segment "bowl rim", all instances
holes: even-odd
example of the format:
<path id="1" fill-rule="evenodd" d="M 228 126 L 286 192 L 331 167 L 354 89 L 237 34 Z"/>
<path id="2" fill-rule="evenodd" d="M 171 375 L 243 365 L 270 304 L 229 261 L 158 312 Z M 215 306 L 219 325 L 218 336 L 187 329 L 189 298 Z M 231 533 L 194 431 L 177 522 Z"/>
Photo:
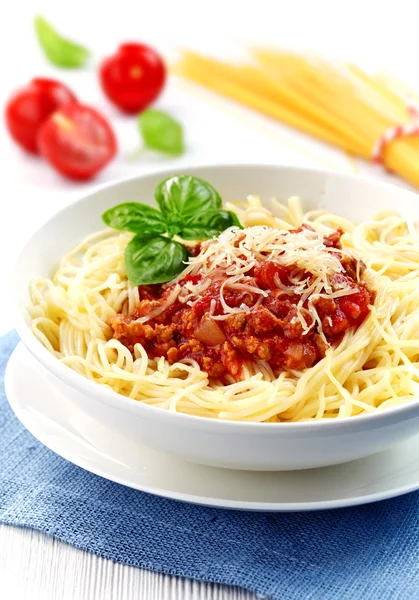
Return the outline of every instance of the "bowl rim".
<path id="1" fill-rule="evenodd" d="M 175 420 L 203 426 L 221 428 L 232 428 L 238 431 L 247 429 L 255 433 L 279 431 L 283 432 L 309 431 L 313 430 L 317 432 L 337 428 L 366 427 L 371 423 L 378 424 L 392 419 L 404 420 L 411 412 L 419 414 L 419 397 L 403 405 L 353 416 L 314 421 L 284 422 L 269 422 L 239 421 L 200 416 L 167 410 L 137 401 L 104 387 L 80 374 L 64 364 L 46 349 L 33 333 L 18 307 L 17 296 L 17 279 L 15 274 L 23 256 L 35 236 L 44 228 L 65 212 L 73 210 L 101 192 L 128 183 L 160 175 L 168 177 L 180 170 L 166 167 L 131 177 L 125 177 L 98 185 L 78 199 L 69 203 L 41 223 L 26 239 L 15 262 L 11 285 L 11 304 L 15 328 L 21 340 L 33 356 L 47 371 L 72 388 L 81 393 L 116 409 L 130 412 L 139 416 L 142 410 L 151 417 Z M 316 168 L 270 163 L 225 163 L 219 164 L 215 162 L 202 164 L 197 163 L 179 167 L 183 173 L 215 169 L 227 170 L 234 169 L 263 169 L 301 173 L 318 174 L 362 185 L 367 185 L 375 188 L 391 189 L 416 201 L 417 192 L 389 183 L 350 173 L 336 172 L 330 169 Z"/>

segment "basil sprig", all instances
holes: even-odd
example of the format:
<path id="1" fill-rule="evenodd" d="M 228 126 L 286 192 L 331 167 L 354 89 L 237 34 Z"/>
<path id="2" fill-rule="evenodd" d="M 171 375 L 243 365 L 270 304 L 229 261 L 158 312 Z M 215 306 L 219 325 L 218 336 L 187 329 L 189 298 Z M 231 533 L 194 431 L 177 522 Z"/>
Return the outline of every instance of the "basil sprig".
<path id="1" fill-rule="evenodd" d="M 164 111 L 153 108 L 150 108 L 140 113 L 137 118 L 137 124 L 143 140 L 145 148 L 155 151 L 174 156 L 178 156 L 183 154 L 185 149 L 184 142 L 183 127 L 176 119 Z"/>
<path id="2" fill-rule="evenodd" d="M 70 68 L 78 68 L 84 66 L 91 53 L 84 47 L 61 36 L 44 18 L 37 16 L 34 22 L 36 34 L 39 42 L 46 56 L 51 63 L 59 67 Z"/>
<path id="3" fill-rule="evenodd" d="M 104 223 L 114 229 L 131 232 L 136 234 L 126 247 L 125 256 L 125 264 L 128 277 L 133 285 L 144 285 L 164 283 L 173 279 L 181 273 L 190 254 L 186 246 L 172 237 L 176 236 L 184 240 L 194 240 L 199 241 L 212 238 L 231 226 L 242 227 L 235 213 L 222 209 L 222 200 L 217 191 L 207 182 L 197 177 L 181 175 L 166 179 L 156 186 L 154 195 L 160 210 L 141 203 L 131 202 L 122 203 L 106 211 L 102 216 Z"/>

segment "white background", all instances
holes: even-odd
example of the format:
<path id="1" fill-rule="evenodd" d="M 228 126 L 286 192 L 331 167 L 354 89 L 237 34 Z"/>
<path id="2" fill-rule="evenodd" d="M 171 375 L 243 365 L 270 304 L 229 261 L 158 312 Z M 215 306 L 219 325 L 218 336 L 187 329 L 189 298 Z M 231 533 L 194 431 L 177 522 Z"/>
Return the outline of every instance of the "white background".
<path id="1" fill-rule="evenodd" d="M 137 148 L 139 141 L 134 120 L 120 115 L 104 98 L 98 84 L 96 69 L 101 57 L 113 52 L 120 41 L 137 40 L 152 44 L 170 60 L 174 60 L 177 48 L 188 47 L 223 56 L 240 57 L 245 43 L 262 42 L 298 50 L 311 50 L 331 58 L 349 59 L 363 66 L 393 73 L 419 91 L 419 66 L 418 5 L 414 0 L 385 1 L 301 0 L 173 0 L 57 1 L 24 2 L 16 0 L 2 4 L 0 11 L 0 106 L 4 105 L 11 92 L 35 76 L 52 76 L 68 84 L 84 103 L 94 105 L 110 119 L 116 131 L 120 146 L 119 157 L 91 184 L 77 184 L 63 180 L 40 159 L 24 155 L 10 140 L 1 120 L 0 127 L 0 270 L 2 283 L 0 298 L 0 332 L 10 328 L 7 310 L 7 279 L 11 276 L 14 257 L 30 232 L 46 218 L 69 202 L 87 193 L 94 185 L 160 168 L 174 167 L 181 172 L 187 164 L 223 162 L 260 162 L 296 164 L 360 173 L 406 185 L 374 166 L 348 159 L 344 154 L 173 77 L 169 81 L 159 105 L 179 118 L 184 123 L 188 153 L 175 161 L 146 154 L 133 163 L 127 156 Z M 39 535 L 2 526 L 0 530 L 0 579 L 5 597 L 98 599 L 107 598 L 207 598 L 251 598 L 248 594 L 196 584 L 181 583 L 137 570 L 113 565 Z M 90 48 L 93 56 L 88 68 L 82 71 L 65 71 L 56 69 L 47 64 L 35 40 L 32 23 L 34 14 L 44 15 L 63 33 Z"/>

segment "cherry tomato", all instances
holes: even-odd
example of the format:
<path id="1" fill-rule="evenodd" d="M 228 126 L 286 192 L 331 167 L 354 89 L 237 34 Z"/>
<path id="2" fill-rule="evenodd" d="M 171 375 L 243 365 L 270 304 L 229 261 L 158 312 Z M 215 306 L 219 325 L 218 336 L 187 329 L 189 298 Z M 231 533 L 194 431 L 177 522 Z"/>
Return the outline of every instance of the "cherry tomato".
<path id="1" fill-rule="evenodd" d="M 73 103 L 64 106 L 51 115 L 41 128 L 38 135 L 38 142 L 41 153 L 59 172 L 69 178 L 79 180 L 86 180 L 91 178 L 99 171 L 108 164 L 115 155 L 117 150 L 117 142 L 112 129 L 106 119 L 94 109 L 88 106 Z"/>
<path id="2" fill-rule="evenodd" d="M 100 68 L 99 74 L 102 87 L 108 98 L 123 111 L 129 114 L 140 112 L 155 100 L 162 90 L 166 76 L 166 71 L 164 63 L 159 55 L 151 48 L 145 45 L 134 43 L 127 43 L 120 46 L 117 52 L 103 61 Z"/>
<path id="3" fill-rule="evenodd" d="M 65 86 L 59 82 L 51 79 L 35 78 L 27 86 L 14 94 L 7 104 L 5 112 L 6 125 L 13 139 L 26 150 L 33 153 L 38 153 L 37 137 L 39 128 L 55 110 L 68 103 L 77 101 L 75 95 Z"/>

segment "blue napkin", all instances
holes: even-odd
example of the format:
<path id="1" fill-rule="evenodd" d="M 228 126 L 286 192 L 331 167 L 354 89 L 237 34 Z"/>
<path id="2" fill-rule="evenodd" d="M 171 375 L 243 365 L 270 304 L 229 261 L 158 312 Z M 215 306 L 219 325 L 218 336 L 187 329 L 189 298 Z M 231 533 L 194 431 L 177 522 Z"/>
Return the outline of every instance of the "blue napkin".
<path id="1" fill-rule="evenodd" d="M 5 397 L 3 381 L 6 363 L 18 340 L 14 332 L 0 338 L 0 522 L 12 525 L 34 528 L 80 548 L 117 562 L 166 573 L 239 586 L 276 600 L 358 600 L 419 599 L 419 493 L 410 494 L 400 498 L 355 508 L 309 513 L 255 513 L 212 509 L 160 498 L 133 490 L 101 478 L 71 464 L 44 447 L 21 425 L 12 412 Z"/>

